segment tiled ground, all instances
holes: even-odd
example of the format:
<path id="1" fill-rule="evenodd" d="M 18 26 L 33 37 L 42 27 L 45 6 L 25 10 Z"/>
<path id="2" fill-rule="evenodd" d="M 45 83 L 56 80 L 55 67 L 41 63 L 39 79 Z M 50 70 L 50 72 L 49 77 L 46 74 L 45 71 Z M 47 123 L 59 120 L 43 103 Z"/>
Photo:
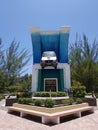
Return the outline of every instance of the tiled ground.
<path id="1" fill-rule="evenodd" d="M 34 122 L 36 121 L 29 120 L 25 118 L 23 118 L 13 115 L 9 114 L 4 110 L 0 110 L 0 130 L 98 130 L 98 110 L 96 110 L 94 114 L 92 114 L 85 116 L 81 118 L 77 118 L 73 120 L 67 121 L 58 125 L 48 126 L 40 123 Z"/>

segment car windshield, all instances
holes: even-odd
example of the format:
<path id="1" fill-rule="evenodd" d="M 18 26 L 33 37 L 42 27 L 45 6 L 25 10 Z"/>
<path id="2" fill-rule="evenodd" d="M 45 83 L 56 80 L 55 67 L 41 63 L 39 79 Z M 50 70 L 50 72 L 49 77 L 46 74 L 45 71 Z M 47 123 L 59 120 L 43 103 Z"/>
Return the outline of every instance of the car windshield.
<path id="1" fill-rule="evenodd" d="M 47 51 L 42 53 L 44 54 L 41 56 L 46 57 L 55 57 L 55 55 L 56 57 L 55 52 L 51 51 Z"/>

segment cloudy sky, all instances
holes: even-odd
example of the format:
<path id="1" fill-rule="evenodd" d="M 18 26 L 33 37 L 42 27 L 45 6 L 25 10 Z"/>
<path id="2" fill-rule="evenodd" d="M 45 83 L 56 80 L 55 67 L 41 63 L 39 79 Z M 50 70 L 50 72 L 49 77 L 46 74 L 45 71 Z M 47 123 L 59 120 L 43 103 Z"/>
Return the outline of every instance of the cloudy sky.
<path id="1" fill-rule="evenodd" d="M 96 38 L 98 42 L 98 26 L 97 28 L 98 22 L 98 0 L 0 0 L 0 36 L 2 39 L 2 43 L 6 49 L 13 39 L 15 39 L 15 41 L 20 42 L 20 46 L 21 48 L 25 47 L 27 49 L 32 53 L 32 46 L 30 34 L 30 28 L 36 26 L 40 28 L 40 30 L 58 30 L 62 26 L 69 26 L 71 27 L 70 34 L 69 43 L 74 43 L 76 34 L 77 32 L 81 37 L 84 32 L 86 34 L 90 42 L 91 42 Z M 28 74 L 32 72 L 31 64 L 32 66 L 32 60 L 28 63 L 27 67 L 29 67 Z"/>

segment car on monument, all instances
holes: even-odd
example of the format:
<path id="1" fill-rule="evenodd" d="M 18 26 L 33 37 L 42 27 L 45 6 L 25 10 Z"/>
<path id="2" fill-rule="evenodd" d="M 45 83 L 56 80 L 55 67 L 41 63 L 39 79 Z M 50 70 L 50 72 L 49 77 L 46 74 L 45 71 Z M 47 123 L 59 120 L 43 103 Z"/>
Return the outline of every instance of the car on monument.
<path id="1" fill-rule="evenodd" d="M 44 51 L 42 54 L 41 63 L 40 64 L 43 70 L 45 68 L 43 67 L 51 66 L 55 68 L 56 70 L 58 62 L 57 59 L 56 53 L 53 51 Z"/>

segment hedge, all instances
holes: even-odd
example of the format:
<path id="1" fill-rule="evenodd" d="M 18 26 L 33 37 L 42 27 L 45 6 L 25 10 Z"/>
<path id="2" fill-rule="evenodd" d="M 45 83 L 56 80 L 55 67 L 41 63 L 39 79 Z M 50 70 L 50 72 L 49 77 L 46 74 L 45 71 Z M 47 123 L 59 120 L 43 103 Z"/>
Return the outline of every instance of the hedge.
<path id="1" fill-rule="evenodd" d="M 54 107 L 55 101 L 51 99 L 46 99 L 45 102 L 45 107 L 51 108 Z"/>
<path id="2" fill-rule="evenodd" d="M 23 104 L 28 104 L 33 103 L 33 102 L 32 98 L 19 98 L 18 101 L 18 103 Z"/>
<path id="3" fill-rule="evenodd" d="M 51 97 L 49 96 L 54 97 L 61 97 L 66 96 L 66 93 L 64 92 L 35 92 L 34 95 L 34 97 Z"/>

